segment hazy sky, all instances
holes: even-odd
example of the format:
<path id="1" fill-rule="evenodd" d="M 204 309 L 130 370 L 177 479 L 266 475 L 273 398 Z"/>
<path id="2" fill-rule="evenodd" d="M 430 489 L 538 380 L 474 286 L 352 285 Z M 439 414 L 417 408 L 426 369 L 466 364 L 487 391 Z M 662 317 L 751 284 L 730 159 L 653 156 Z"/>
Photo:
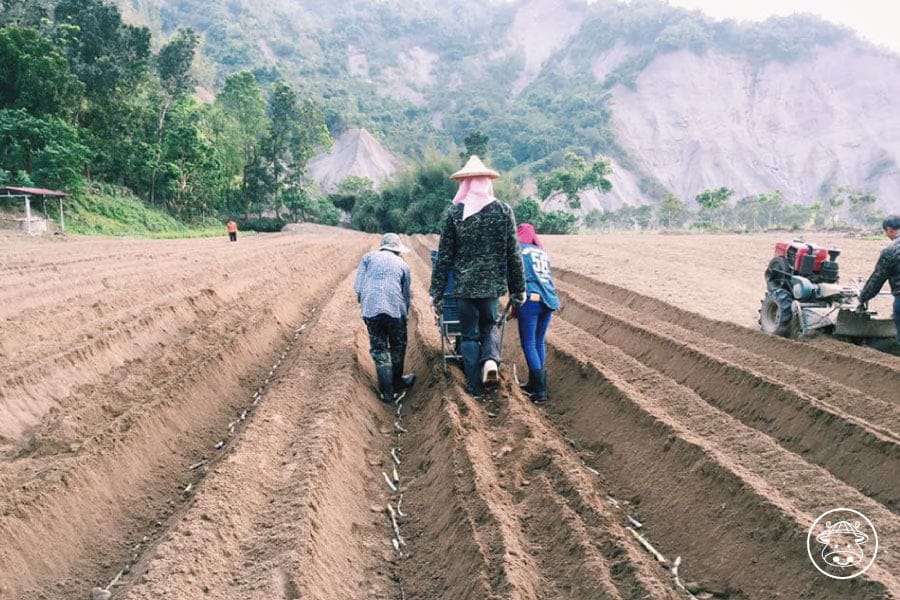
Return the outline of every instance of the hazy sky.
<path id="1" fill-rule="evenodd" d="M 715 19 L 762 20 L 772 15 L 786 15 L 798 12 L 815 14 L 835 23 L 852 28 L 862 36 L 879 45 L 885 46 L 900 54 L 900 25 L 897 20 L 900 15 L 900 4 L 892 0 L 755 0 L 751 2 L 739 0 L 669 0 L 670 4 L 691 9 L 699 9 Z"/>

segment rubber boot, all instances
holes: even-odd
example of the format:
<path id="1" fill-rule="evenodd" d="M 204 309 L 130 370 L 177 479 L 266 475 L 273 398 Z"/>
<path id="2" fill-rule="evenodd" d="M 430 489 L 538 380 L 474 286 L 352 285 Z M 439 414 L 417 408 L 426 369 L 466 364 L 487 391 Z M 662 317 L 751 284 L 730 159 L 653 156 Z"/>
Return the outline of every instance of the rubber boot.
<path id="1" fill-rule="evenodd" d="M 530 396 L 534 392 L 534 388 L 537 382 L 538 375 L 536 370 L 528 369 L 528 381 L 524 384 L 520 385 L 520 389 Z"/>
<path id="2" fill-rule="evenodd" d="M 477 398 L 483 396 L 483 386 L 481 378 L 480 351 L 480 345 L 478 341 L 469 341 L 463 340 L 460 344 L 460 354 L 462 355 L 465 374 L 466 376 L 466 389 L 469 394 Z"/>
<path id="3" fill-rule="evenodd" d="M 392 365 L 380 365 L 376 367 L 376 371 L 381 401 L 387 403 L 392 403 L 394 400 L 393 369 Z"/>
<path id="4" fill-rule="evenodd" d="M 545 401 L 548 399 L 547 390 L 547 373 L 546 368 L 535 372 L 537 379 L 530 397 L 532 401 L 537 403 Z"/>
<path id="5" fill-rule="evenodd" d="M 403 374 L 404 362 L 402 359 L 397 361 L 392 361 L 393 371 L 393 387 L 395 394 L 400 395 L 414 384 L 416 378 L 416 374 Z"/>

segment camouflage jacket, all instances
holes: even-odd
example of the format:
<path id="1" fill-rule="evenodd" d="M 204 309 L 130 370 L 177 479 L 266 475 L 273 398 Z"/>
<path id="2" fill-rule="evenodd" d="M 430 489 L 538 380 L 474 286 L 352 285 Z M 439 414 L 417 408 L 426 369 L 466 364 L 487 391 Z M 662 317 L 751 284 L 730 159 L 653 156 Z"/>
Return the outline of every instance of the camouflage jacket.
<path id="1" fill-rule="evenodd" d="M 891 244 L 882 250 L 873 272 L 860 293 L 859 302 L 866 302 L 878 294 L 885 282 L 889 281 L 893 296 L 900 296 L 900 235 Z"/>
<path id="2" fill-rule="evenodd" d="M 498 298 L 508 291 L 514 295 L 525 292 L 525 280 L 520 248 L 516 235 L 516 223 L 511 208 L 502 202 L 496 200 L 463 222 L 463 204 L 452 205 L 446 212 L 440 242 L 438 256 L 432 276 L 430 295 L 438 301 L 443 297 L 450 271 L 454 276 L 454 296 L 465 298 Z"/>

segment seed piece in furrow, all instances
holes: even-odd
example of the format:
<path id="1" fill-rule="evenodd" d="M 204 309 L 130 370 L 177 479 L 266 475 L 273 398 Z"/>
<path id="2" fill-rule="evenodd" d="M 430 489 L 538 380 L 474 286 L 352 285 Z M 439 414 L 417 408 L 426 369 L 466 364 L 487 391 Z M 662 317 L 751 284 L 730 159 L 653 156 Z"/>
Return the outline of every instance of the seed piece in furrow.
<path id="1" fill-rule="evenodd" d="M 677 307 L 657 299 L 565 269 L 554 269 L 554 277 L 562 289 L 578 288 L 601 297 L 614 304 L 624 306 L 725 343 L 739 346 L 747 351 L 769 357 L 786 365 L 802 368 L 842 383 L 872 397 L 895 404 L 900 403 L 900 396 L 896 391 L 900 385 L 900 358 L 829 339 L 819 339 L 798 341 L 772 336 L 728 322 L 713 320 Z"/>
<path id="2" fill-rule="evenodd" d="M 893 476 L 900 461 L 900 413 L 895 406 L 859 394 L 796 369 L 787 369 L 741 350 L 700 337 L 676 326 L 646 318 L 630 310 L 611 306 L 589 305 L 572 295 L 563 294 L 567 301 L 562 318 L 692 389 L 711 404 L 728 412 L 748 425 L 772 436 L 788 449 L 803 455 L 807 461 L 823 466 L 839 477 L 895 511 L 900 510 L 900 478 Z M 812 394 L 822 394 L 823 400 Z"/>
<path id="3" fill-rule="evenodd" d="M 900 581 L 892 574 L 900 563 L 890 552 L 859 579 L 841 583 L 819 576 L 806 557 L 806 531 L 815 518 L 827 509 L 850 505 L 871 517 L 886 539 L 900 535 L 898 516 L 776 445 L 771 439 L 710 406 L 694 393 L 565 322 L 556 321 L 552 335 L 550 414 L 565 435 L 575 439 L 613 488 L 613 496 L 630 501 L 654 544 L 667 556 L 683 555 L 682 580 L 700 582 L 704 588 L 768 600 L 775 589 L 785 598 L 813 597 L 838 600 L 850 597 L 873 600 L 900 591 Z"/>
<path id="4" fill-rule="evenodd" d="M 368 463 L 371 456 L 388 455 L 388 439 L 377 432 L 389 422 L 390 415 L 373 397 L 368 380 L 360 376 L 358 339 L 361 326 L 356 317 L 350 278 L 337 287 L 334 299 L 326 305 L 279 384 L 271 390 L 231 454 L 199 488 L 195 502 L 151 559 L 143 576 L 125 597 L 186 599 L 205 596 L 228 598 L 337 598 L 390 597 L 394 585 L 381 567 L 390 550 L 383 514 L 371 512 L 370 505 L 385 502 L 376 472 Z M 190 557 L 191 573 L 184 573 L 186 557 Z"/>

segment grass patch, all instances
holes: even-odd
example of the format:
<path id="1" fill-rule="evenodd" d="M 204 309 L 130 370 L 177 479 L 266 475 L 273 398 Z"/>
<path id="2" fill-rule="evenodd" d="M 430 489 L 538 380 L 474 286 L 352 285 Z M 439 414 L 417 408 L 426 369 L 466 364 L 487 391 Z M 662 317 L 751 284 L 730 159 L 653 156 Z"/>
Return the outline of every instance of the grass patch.
<path id="1" fill-rule="evenodd" d="M 196 224 L 188 225 L 176 219 L 164 211 L 150 207 L 134 196 L 122 191 L 104 187 L 82 197 L 70 197 L 65 202 L 65 219 L 67 231 L 77 234 L 90 235 L 143 237 L 165 239 L 225 236 L 224 224 L 212 219 Z M 48 209 L 52 218 L 58 219 L 55 208 L 48 202 Z"/>

